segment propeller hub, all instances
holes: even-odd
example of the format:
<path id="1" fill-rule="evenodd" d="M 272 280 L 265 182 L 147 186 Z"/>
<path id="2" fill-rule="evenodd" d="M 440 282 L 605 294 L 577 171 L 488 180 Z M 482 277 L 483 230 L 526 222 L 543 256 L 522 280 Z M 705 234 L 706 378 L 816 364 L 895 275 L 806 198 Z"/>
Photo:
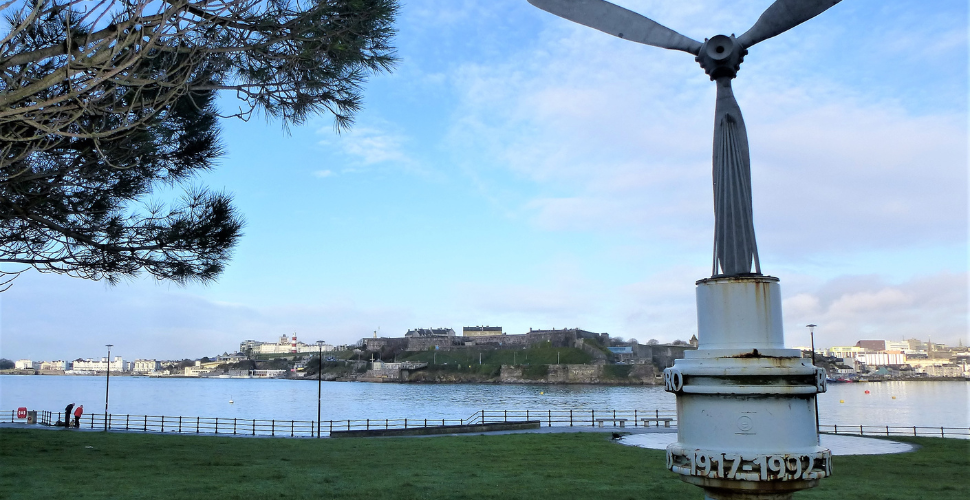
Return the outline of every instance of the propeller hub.
<path id="1" fill-rule="evenodd" d="M 712 81 L 719 78 L 726 77 L 735 78 L 745 55 L 747 51 L 737 40 L 734 36 L 718 35 L 704 41 L 698 55 L 695 59 L 710 77 Z"/>

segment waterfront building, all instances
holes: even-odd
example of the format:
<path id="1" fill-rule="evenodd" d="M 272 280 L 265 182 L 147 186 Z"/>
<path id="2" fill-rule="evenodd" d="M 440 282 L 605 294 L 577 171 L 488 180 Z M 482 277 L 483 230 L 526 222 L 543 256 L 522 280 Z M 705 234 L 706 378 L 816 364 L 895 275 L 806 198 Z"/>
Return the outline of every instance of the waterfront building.
<path id="1" fill-rule="evenodd" d="M 134 361 L 132 371 L 136 373 L 148 373 L 155 372 L 160 370 L 160 362 L 154 359 L 138 359 Z"/>
<path id="2" fill-rule="evenodd" d="M 494 336 L 505 335 L 502 330 L 502 327 L 496 326 L 495 327 L 489 326 L 476 326 L 472 327 L 463 327 L 462 332 L 462 336 L 467 337 Z"/>
<path id="3" fill-rule="evenodd" d="M 834 346 L 826 349 L 826 355 L 837 358 L 848 359 L 855 359 L 857 354 L 862 354 L 866 351 L 864 348 L 857 346 Z"/>
<path id="4" fill-rule="evenodd" d="M 407 331 L 405 335 L 406 338 L 419 337 L 455 337 L 456 334 L 453 328 L 416 328 Z"/>
<path id="5" fill-rule="evenodd" d="M 15 368 L 19 370 L 35 370 L 39 369 L 41 363 L 39 362 L 32 361 L 28 359 L 20 359 L 15 362 Z"/>
<path id="6" fill-rule="evenodd" d="M 901 365 L 906 363 L 906 355 L 901 352 L 898 351 L 894 352 L 866 353 L 855 354 L 855 360 L 867 366 L 878 366 Z"/>
<path id="7" fill-rule="evenodd" d="M 72 364 L 72 370 L 77 371 L 106 371 L 109 367 L 107 357 L 103 357 L 99 360 L 87 359 L 77 359 Z M 121 356 L 116 356 L 110 363 L 110 369 L 115 372 L 126 372 L 131 371 L 131 362 L 125 362 Z"/>
<path id="8" fill-rule="evenodd" d="M 212 369 L 211 367 L 207 367 L 200 364 L 196 364 L 198 365 L 185 367 L 183 372 L 185 376 L 196 377 L 204 376 L 208 374 Z"/>
<path id="9" fill-rule="evenodd" d="M 56 361 L 44 361 L 40 363 L 39 369 L 42 371 L 67 371 L 70 367 L 70 363 L 66 361 L 58 360 Z"/>
<path id="10" fill-rule="evenodd" d="M 632 347 L 627 346 L 625 347 L 608 347 L 608 349 L 612 354 L 615 361 L 619 363 L 631 363 L 635 360 L 635 355 Z"/>
<path id="11" fill-rule="evenodd" d="M 298 341 L 296 334 L 289 338 L 283 334 L 278 341 L 274 343 L 251 340 L 243 341 L 240 345 L 239 352 L 252 355 L 314 353 L 321 350 L 327 352 L 336 350 L 336 347 L 325 343 L 321 346 L 315 344 L 307 344 Z"/>

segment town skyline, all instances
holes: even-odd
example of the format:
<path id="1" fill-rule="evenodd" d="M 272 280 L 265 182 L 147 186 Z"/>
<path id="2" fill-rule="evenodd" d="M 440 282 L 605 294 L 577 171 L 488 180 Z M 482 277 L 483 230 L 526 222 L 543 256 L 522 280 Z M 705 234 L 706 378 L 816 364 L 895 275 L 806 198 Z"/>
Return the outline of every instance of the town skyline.
<path id="1" fill-rule="evenodd" d="M 644 341 L 686 339 L 697 332 L 693 282 L 710 275 L 712 226 L 710 131 L 714 90 L 693 61 L 565 23 L 520 0 L 416 0 L 401 7 L 396 42 L 401 62 L 393 73 L 374 78 L 364 86 L 364 108 L 351 131 L 334 135 L 329 116 L 284 133 L 275 122 L 224 122 L 225 158 L 199 182 L 233 194 L 248 222 L 241 244 L 217 284 L 180 287 L 143 278 L 114 285 L 28 271 L 0 296 L 0 357 L 64 358 L 74 352 L 94 356 L 110 343 L 138 357 L 174 358 L 196 352 L 220 352 L 235 339 L 292 334 L 339 345 L 420 326 L 498 323 L 511 332 L 577 326 Z M 810 323 L 819 345 L 840 345 L 854 338 L 916 338 L 953 345 L 968 343 L 967 4 L 956 0 L 900 4 L 861 0 L 841 3 L 812 21 L 812 30 L 795 28 L 756 48 L 735 88 L 750 135 L 755 224 L 763 273 L 781 278 L 786 345 L 808 345 Z M 746 29 L 771 0 L 680 2 L 633 0 L 617 2 L 695 38 Z"/>
<path id="2" fill-rule="evenodd" d="M 220 352 L 212 352 L 196 356 L 190 355 L 165 358 L 154 356 L 126 356 L 117 352 L 118 346 L 111 346 L 114 351 L 111 357 L 113 366 L 116 359 L 137 360 L 178 361 L 188 359 L 193 360 L 205 358 L 214 358 L 221 355 L 231 355 L 243 353 L 245 345 L 260 345 L 300 346 L 294 354 L 312 355 L 317 352 L 316 341 L 305 341 L 294 335 L 280 335 L 275 342 L 266 340 L 254 339 L 241 340 L 237 350 L 224 349 Z M 869 343 L 884 342 L 884 349 L 876 349 L 876 351 L 909 352 L 909 353 L 926 352 L 929 345 L 936 349 L 948 350 L 965 348 L 966 344 L 961 341 L 954 345 L 911 337 L 899 340 L 867 338 L 848 343 L 836 345 L 826 345 L 816 344 L 815 351 L 822 353 L 835 353 L 850 352 L 852 347 L 873 350 L 863 346 Z M 82 360 L 88 362 L 100 359 L 102 364 L 107 356 L 69 356 L 56 359 L 34 359 L 23 357 L 3 358 L 12 361 L 28 360 L 40 362 L 57 362 Z M 323 352 L 331 352 L 337 350 L 351 350 L 358 348 L 371 337 L 365 336 L 350 344 L 333 344 L 322 340 L 321 347 Z M 661 343 L 656 339 L 643 339 L 612 337 L 611 340 L 620 343 L 632 343 L 635 339 L 639 344 L 646 345 L 655 342 Z M 437 330 L 437 328 L 418 328 L 396 337 L 375 337 L 379 338 L 402 338 L 421 330 Z M 810 345 L 786 344 L 787 348 L 811 351 Z M 694 345 L 696 337 L 685 339 L 677 339 L 672 342 Z M 502 335 L 522 335 L 503 331 Z M 538 329 L 534 331 L 555 331 L 555 329 L 543 330 Z M 913 342 L 918 343 L 918 348 L 913 348 Z M 452 331 L 455 337 L 464 337 Z M 289 353 L 281 349 L 278 354 Z M 477 337 L 465 337 L 473 341 Z M 906 343 L 910 347 L 902 347 Z"/>

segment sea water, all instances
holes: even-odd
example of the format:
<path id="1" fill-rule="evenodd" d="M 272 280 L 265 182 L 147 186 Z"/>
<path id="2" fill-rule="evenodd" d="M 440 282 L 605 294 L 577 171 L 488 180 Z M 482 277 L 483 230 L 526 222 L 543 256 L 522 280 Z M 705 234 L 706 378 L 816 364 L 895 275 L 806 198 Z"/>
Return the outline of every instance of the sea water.
<path id="1" fill-rule="evenodd" d="M 104 413 L 107 381 L 108 413 L 137 415 L 236 418 L 245 419 L 316 420 L 318 385 L 315 380 L 173 378 L 113 376 L 108 380 L 102 376 L 36 376 L 0 375 L 0 410 L 8 412 L 20 407 L 36 410 L 62 411 L 68 403 L 84 404 L 86 413 Z M 674 414 L 676 397 L 659 386 L 460 384 L 411 384 L 344 382 L 322 382 L 319 386 L 323 420 L 370 419 L 463 419 L 480 410 L 527 410 L 539 412 L 550 410 L 635 410 Z M 821 425 L 970 427 L 970 381 L 925 382 L 898 382 L 832 384 L 818 399 Z"/>

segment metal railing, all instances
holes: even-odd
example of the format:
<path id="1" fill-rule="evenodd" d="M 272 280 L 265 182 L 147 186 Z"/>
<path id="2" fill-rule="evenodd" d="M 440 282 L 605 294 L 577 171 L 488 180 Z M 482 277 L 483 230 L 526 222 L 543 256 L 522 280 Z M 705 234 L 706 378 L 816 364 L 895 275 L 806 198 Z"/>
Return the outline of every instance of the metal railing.
<path id="1" fill-rule="evenodd" d="M 480 410 L 465 419 L 421 419 L 405 418 L 329 420 L 317 422 L 310 420 L 270 420 L 214 417 L 113 414 L 86 414 L 81 418 L 80 427 L 86 429 L 121 431 L 135 431 L 160 433 L 203 434 L 283 437 L 322 437 L 336 431 L 388 429 L 398 429 L 537 420 L 544 426 L 594 426 L 603 423 L 616 425 L 622 422 L 634 427 L 675 423 L 677 418 L 673 412 L 654 410 L 583 410 Z M 37 423 L 41 425 L 54 426 L 64 412 L 39 411 L 37 415 Z M 0 412 L 0 421 L 16 422 L 16 410 Z M 641 419 L 652 419 L 646 423 Z"/>
<path id="2" fill-rule="evenodd" d="M 483 410 L 478 411 L 468 418 L 463 420 L 463 424 L 473 424 L 524 421 L 530 420 L 539 421 L 541 425 L 549 427 L 558 426 L 597 426 L 601 421 L 615 425 L 622 420 L 624 425 L 628 423 L 633 427 L 659 426 L 661 420 L 667 425 L 676 424 L 676 413 L 672 411 L 650 410 L 597 410 L 593 409 L 551 410 Z M 643 419 L 649 419 L 646 423 Z"/>
<path id="3" fill-rule="evenodd" d="M 82 417 L 80 424 L 85 429 L 166 433 L 286 437 L 324 437 L 335 431 L 389 429 L 398 429 L 507 422 L 539 421 L 542 427 L 588 427 L 602 425 L 618 426 L 621 422 L 628 427 L 658 427 L 662 421 L 666 425 L 677 426 L 676 412 L 664 410 L 609 410 L 583 409 L 561 410 L 489 410 L 481 409 L 464 419 L 417 419 L 409 418 L 328 420 L 317 422 L 310 420 L 276 420 L 189 416 L 119 415 L 87 414 Z M 914 436 L 970 439 L 970 427 L 893 426 L 821 424 L 820 429 L 823 433 L 866 436 Z M 37 411 L 37 424 L 53 426 L 64 416 L 63 412 Z M 0 422 L 25 421 L 17 418 L 16 410 L 0 411 Z"/>
<path id="4" fill-rule="evenodd" d="M 970 427 L 902 426 L 851 425 L 833 424 L 823 424 L 819 426 L 821 432 L 842 435 L 875 436 L 920 436 L 927 437 L 960 438 L 966 439 L 970 438 Z"/>

